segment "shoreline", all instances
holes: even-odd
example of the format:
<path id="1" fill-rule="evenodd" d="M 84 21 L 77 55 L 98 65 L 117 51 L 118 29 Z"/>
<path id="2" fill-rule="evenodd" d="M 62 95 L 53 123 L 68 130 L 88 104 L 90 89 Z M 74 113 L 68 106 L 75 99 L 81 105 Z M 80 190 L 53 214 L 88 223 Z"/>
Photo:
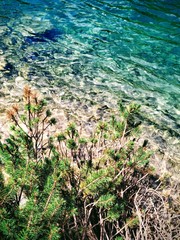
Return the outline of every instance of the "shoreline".
<path id="1" fill-rule="evenodd" d="M 101 91 L 98 93 L 98 97 L 101 101 L 97 102 L 93 101 L 88 95 L 80 98 L 80 97 L 68 95 L 66 99 L 60 98 L 60 94 L 56 94 L 57 89 L 54 86 L 54 93 L 51 88 L 39 88 L 32 86 L 32 89 L 36 89 L 47 101 L 47 106 L 50 106 L 53 115 L 57 120 L 56 129 L 60 130 L 66 126 L 63 123 L 74 121 L 80 124 L 81 123 L 87 134 L 90 134 L 92 129 L 94 128 L 97 121 L 101 119 L 108 119 L 112 113 L 117 114 L 117 103 L 118 99 L 114 95 L 111 102 L 107 101 L 110 93 Z M 152 124 L 150 126 L 143 117 L 143 115 L 140 115 L 141 127 L 141 133 L 139 139 L 140 144 L 145 140 L 148 140 L 147 148 L 154 152 L 150 163 L 154 166 L 157 173 L 161 176 L 166 175 L 170 177 L 173 182 L 179 183 L 180 169 L 180 146 L 178 138 L 175 136 L 171 136 L 169 132 L 159 129 Z M 4 133 L 4 129 L 8 128 L 5 112 L 12 104 L 21 102 L 23 86 L 30 84 L 21 77 L 17 77 L 14 86 L 10 83 L 0 90 L 0 134 Z M 143 105 L 139 113 L 143 114 Z M 102 105 L 102 100 L 104 101 Z"/>

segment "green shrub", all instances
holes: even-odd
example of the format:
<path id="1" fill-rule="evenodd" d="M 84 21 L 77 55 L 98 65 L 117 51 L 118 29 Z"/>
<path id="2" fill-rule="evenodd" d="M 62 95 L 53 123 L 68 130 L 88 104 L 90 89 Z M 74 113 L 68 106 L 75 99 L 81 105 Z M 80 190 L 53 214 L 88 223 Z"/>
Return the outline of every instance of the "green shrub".
<path id="1" fill-rule="evenodd" d="M 149 180 L 151 173 L 149 166 L 150 152 L 136 142 L 136 138 L 138 127 L 133 124 L 133 116 L 139 109 L 139 105 L 133 104 L 126 106 L 119 103 L 120 116 L 114 116 L 109 120 L 97 123 L 97 127 L 89 138 L 81 136 L 76 125 L 72 123 L 68 125 L 66 130 L 54 136 L 48 136 L 47 131 L 52 125 L 56 124 L 56 119 L 52 117 L 50 110 L 46 109 L 47 103 L 39 98 L 28 86 L 24 88 L 24 112 L 20 111 L 17 105 L 8 111 L 8 117 L 13 123 L 9 137 L 5 141 L 0 142 L 0 158 L 1 162 L 0 183 L 1 188 L 0 197 L 0 237 L 5 240 L 56 239 L 124 239 L 128 236 L 132 239 L 141 234 L 139 218 L 139 206 L 143 209 L 150 206 L 144 203 L 140 206 L 136 203 L 138 196 L 151 186 Z M 148 229 L 148 237 L 153 233 Z"/>

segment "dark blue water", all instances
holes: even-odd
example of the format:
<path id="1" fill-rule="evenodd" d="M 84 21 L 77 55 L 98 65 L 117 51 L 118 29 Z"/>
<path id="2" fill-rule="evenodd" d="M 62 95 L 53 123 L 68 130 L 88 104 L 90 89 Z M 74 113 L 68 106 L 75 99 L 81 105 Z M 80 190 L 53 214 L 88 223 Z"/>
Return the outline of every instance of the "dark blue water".
<path id="1" fill-rule="evenodd" d="M 143 0 L 121 0 L 115 1 L 107 0 L 11 0 L 0 0 L 0 55 L 9 65 L 4 66 L 8 71 L 0 71 L 1 83 L 20 76 L 42 88 L 56 86 L 61 97 L 69 90 L 87 94 L 92 98 L 91 91 L 111 92 L 109 102 L 116 96 L 128 101 L 133 100 L 142 103 L 144 115 L 151 121 L 170 129 L 178 133 L 180 124 L 180 45 L 180 0 Z"/>

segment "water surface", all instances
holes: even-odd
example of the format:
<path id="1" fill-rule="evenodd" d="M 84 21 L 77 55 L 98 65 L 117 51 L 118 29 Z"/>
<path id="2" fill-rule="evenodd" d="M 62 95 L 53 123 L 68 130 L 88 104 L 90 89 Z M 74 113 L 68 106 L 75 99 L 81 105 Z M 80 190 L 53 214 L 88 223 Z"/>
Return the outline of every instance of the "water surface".
<path id="1" fill-rule="evenodd" d="M 160 0 L 156 1 L 124 0 L 113 1 L 108 0 L 5 0 L 0 0 L 0 53 L 8 63 L 5 67 L 7 71 L 0 71 L 0 80 L 2 84 L 16 78 L 18 76 L 23 76 L 29 81 L 36 83 L 40 88 L 56 86 L 59 91 L 61 98 L 64 93 L 61 88 L 65 87 L 79 90 L 90 93 L 97 89 L 111 93 L 111 98 L 118 96 L 126 101 L 135 100 L 143 105 L 144 115 L 151 121 L 178 134 L 180 123 L 180 107 L 179 103 L 180 95 L 180 50 L 179 46 L 180 34 L 180 2 L 176 0 Z"/>

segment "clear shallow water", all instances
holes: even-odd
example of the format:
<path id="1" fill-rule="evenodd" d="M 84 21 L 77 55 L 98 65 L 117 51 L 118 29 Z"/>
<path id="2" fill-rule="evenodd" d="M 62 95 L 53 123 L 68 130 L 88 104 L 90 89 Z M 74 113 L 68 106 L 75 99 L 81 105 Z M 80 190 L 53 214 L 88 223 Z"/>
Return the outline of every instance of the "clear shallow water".
<path id="1" fill-rule="evenodd" d="M 22 76 L 40 87 L 58 87 L 60 96 L 64 94 L 62 90 L 64 86 L 79 90 L 91 93 L 97 89 L 111 93 L 111 97 L 118 96 L 126 100 L 135 100 L 143 105 L 144 116 L 151 121 L 170 129 L 179 134 L 180 129 L 180 50 L 180 2 L 176 0 L 160 0 L 156 1 L 124 0 L 113 1 L 109 0 L 24 0 L 0 0 L 0 53 L 9 65 L 5 65 L 8 72 L 0 71 L 0 83 L 10 81 L 18 76 Z"/>

